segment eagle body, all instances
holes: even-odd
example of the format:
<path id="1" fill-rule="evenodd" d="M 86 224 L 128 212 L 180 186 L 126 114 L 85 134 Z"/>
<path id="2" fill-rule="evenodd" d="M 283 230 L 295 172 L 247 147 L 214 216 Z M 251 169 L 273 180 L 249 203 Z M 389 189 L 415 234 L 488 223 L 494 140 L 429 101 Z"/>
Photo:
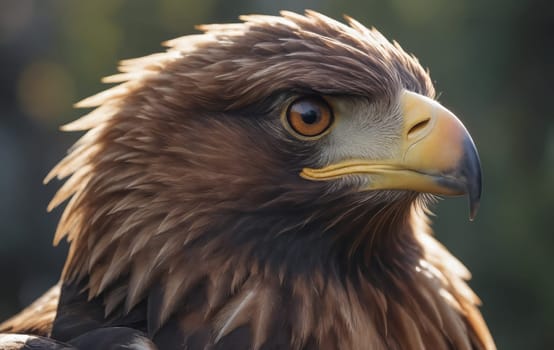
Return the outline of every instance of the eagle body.
<path id="1" fill-rule="evenodd" d="M 0 332 L 30 334 L 52 344 L 91 350 L 102 338 L 106 348 L 180 349 L 494 349 L 494 343 L 477 308 L 479 300 L 466 284 L 470 272 L 431 236 L 426 209 L 436 194 L 469 194 L 473 216 L 480 193 L 480 174 L 477 154 L 467 131 L 450 112 L 433 100 L 435 91 L 428 74 L 412 55 L 349 17 L 346 25 L 309 10 L 303 15 L 283 11 L 280 16 L 243 16 L 243 23 L 199 26 L 203 33 L 169 41 L 167 52 L 122 62 L 120 73 L 104 80 L 120 84 L 79 103 L 78 107 L 96 107 L 89 114 L 63 128 L 87 131 L 45 180 L 68 178 L 49 206 L 50 210 L 68 200 L 55 235 L 55 244 L 65 238 L 71 243 L 60 283 L 31 306 L 0 326 Z"/>

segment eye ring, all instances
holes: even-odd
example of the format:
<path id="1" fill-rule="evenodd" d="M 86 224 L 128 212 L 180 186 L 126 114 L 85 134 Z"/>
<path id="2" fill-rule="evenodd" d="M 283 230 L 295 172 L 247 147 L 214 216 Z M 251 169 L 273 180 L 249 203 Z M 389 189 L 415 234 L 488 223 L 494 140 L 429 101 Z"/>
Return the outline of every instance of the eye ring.
<path id="1" fill-rule="evenodd" d="M 326 100 L 318 96 L 304 96 L 293 101 L 287 108 L 283 119 L 286 124 L 288 130 L 301 139 L 316 139 L 324 135 L 330 128 L 334 121 L 334 116 L 332 108 Z"/>

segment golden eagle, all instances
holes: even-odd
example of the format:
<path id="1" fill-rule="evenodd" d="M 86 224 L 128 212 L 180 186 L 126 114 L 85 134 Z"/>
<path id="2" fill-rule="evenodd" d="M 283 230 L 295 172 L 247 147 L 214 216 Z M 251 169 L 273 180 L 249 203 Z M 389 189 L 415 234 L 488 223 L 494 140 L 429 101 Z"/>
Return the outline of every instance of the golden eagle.
<path id="1" fill-rule="evenodd" d="M 479 301 L 465 282 L 470 272 L 430 235 L 427 205 L 438 195 L 469 195 L 471 218 L 476 214 L 481 192 L 481 173 L 477 151 L 467 131 L 454 115 L 434 100 L 435 93 L 430 77 L 413 55 L 347 16 L 344 24 L 310 10 L 303 15 L 283 11 L 280 16 L 244 15 L 242 23 L 199 26 L 203 33 L 167 41 L 168 51 L 123 62 L 119 73 L 104 80 L 118 85 L 78 103 L 78 107 L 97 107 L 89 114 L 66 126 L 65 130 L 88 130 L 45 180 L 68 178 L 48 207 L 53 208 L 68 200 L 53 242 L 68 239 L 70 247 L 60 283 L 30 307 L 0 326 L 2 349 L 20 348 L 191 349 L 495 349 L 495 345 L 477 308 Z"/>

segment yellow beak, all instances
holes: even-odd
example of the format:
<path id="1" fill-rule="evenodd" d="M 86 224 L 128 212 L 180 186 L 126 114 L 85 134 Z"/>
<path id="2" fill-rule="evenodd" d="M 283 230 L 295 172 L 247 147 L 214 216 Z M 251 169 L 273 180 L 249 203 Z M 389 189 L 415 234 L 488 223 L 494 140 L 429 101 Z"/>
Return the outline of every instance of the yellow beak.
<path id="1" fill-rule="evenodd" d="M 371 183 L 363 190 L 397 189 L 448 195 L 459 195 L 468 194 L 470 205 L 470 220 L 475 217 L 479 204 L 481 193 L 481 168 L 478 154 L 470 135 L 456 116 L 437 102 L 427 97 L 408 91 L 403 91 L 400 102 L 403 114 L 403 124 L 401 140 L 396 146 L 394 159 L 372 160 L 356 159 L 339 162 L 319 169 L 304 168 L 301 173 L 302 177 L 312 180 L 327 180 L 334 179 L 347 175 L 357 175 L 364 174 L 371 175 Z"/>

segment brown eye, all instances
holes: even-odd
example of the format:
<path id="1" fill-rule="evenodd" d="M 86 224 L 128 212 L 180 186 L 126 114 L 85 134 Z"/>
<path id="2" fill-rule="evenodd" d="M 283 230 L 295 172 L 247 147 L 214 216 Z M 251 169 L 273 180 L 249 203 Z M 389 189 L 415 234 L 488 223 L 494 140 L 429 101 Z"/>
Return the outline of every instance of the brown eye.
<path id="1" fill-rule="evenodd" d="M 318 136 L 327 130 L 333 122 L 333 113 L 326 101 L 321 98 L 313 97 L 304 97 L 295 101 L 289 106 L 286 114 L 287 122 L 294 131 L 302 136 L 309 137 Z"/>

